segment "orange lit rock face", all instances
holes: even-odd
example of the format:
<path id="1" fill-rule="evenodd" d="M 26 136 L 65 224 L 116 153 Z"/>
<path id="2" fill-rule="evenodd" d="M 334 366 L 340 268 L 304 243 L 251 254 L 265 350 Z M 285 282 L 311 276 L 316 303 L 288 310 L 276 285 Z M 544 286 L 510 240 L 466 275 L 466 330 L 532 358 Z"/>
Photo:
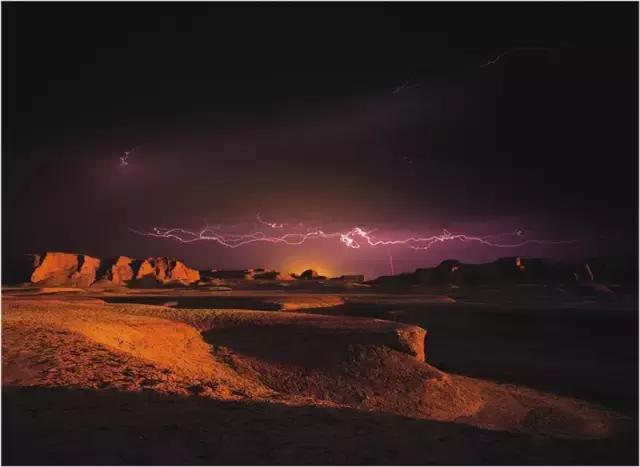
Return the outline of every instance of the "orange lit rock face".
<path id="1" fill-rule="evenodd" d="M 96 276 L 100 263 L 100 259 L 84 255 L 80 255 L 68 253 L 53 252 L 49 252 L 40 257 L 36 255 L 34 263 L 34 270 L 31 276 L 31 282 L 44 285 L 63 285 L 78 286 L 82 287 L 91 285 L 96 280 Z"/>
<path id="2" fill-rule="evenodd" d="M 200 275 L 199 271 L 190 268 L 180 261 L 174 259 L 163 257 L 149 258 L 141 263 L 136 275 L 136 280 L 147 285 L 153 282 L 164 284 L 178 283 L 183 284 L 190 284 L 200 281 Z"/>
<path id="3" fill-rule="evenodd" d="M 154 266 L 150 260 L 144 260 L 140 265 L 135 277 L 136 281 L 139 285 L 144 285 L 144 283 L 149 283 L 150 286 L 155 281 L 156 277 L 155 270 Z"/>
<path id="4" fill-rule="evenodd" d="M 111 267 L 107 272 L 107 279 L 117 284 L 121 285 L 125 285 L 129 283 L 134 277 L 133 261 L 130 257 L 120 256 Z"/>
<path id="5" fill-rule="evenodd" d="M 75 285 L 86 287 L 92 284 L 96 279 L 96 275 L 100 265 L 100 259 L 84 255 L 79 256 L 79 261 L 81 264 L 79 270 L 73 275 L 72 280 Z"/>
<path id="6" fill-rule="evenodd" d="M 180 261 L 172 260 L 169 264 L 167 272 L 171 281 L 177 281 L 187 283 L 192 283 L 196 282 L 200 280 L 200 276 L 199 271 L 190 268 Z"/>
<path id="7" fill-rule="evenodd" d="M 164 257 L 150 258 L 140 262 L 125 256 L 102 260 L 91 256 L 57 252 L 49 252 L 42 255 L 34 255 L 33 270 L 30 277 L 31 282 L 37 285 L 87 287 L 92 285 L 101 286 L 111 285 L 124 286 L 133 285 L 150 287 L 162 284 L 188 284 L 197 283 L 200 279 L 199 272 L 174 259 Z"/>

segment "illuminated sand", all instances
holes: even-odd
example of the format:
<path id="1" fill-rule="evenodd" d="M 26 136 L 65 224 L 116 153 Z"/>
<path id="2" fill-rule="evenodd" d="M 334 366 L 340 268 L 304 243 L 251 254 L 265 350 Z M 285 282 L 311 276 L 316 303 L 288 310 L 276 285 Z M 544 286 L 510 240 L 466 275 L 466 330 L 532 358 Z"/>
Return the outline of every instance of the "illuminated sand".
<path id="1" fill-rule="evenodd" d="M 3 388 L 13 427 L 8 455 L 16 457 L 22 435 L 40 447 L 20 453 L 24 462 L 47 458 L 68 463 L 267 463 L 354 463 L 363 462 L 394 463 L 575 463 L 610 462 L 633 459 L 632 419 L 590 403 L 516 386 L 445 373 L 425 362 L 425 331 L 420 327 L 380 319 L 335 316 L 346 298 L 340 296 L 267 294 L 255 292 L 221 293 L 219 298 L 278 304 L 288 310 L 297 302 L 306 313 L 221 309 L 183 309 L 137 304 L 105 303 L 92 292 L 66 292 L 27 295 L 5 291 L 3 309 Z M 160 298 L 195 296 L 191 291 L 164 291 Z M 104 443 L 76 442 L 91 434 L 104 437 Z M 55 429 L 63 421 L 74 420 L 67 431 Z M 424 297 L 424 303 L 447 303 L 437 297 Z"/>

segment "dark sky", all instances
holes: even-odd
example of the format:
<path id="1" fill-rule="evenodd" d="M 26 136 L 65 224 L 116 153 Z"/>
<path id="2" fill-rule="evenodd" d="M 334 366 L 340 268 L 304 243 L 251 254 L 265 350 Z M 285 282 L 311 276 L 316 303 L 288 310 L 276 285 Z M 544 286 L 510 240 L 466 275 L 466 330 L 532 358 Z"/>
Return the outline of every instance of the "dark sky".
<path id="1" fill-rule="evenodd" d="M 516 252 L 540 256 L 614 254 L 635 251 L 638 208 L 638 7 L 637 3 L 441 4 L 175 4 L 169 3 L 47 4 L 3 2 L 3 146 L 2 151 L 3 253 L 10 254 L 42 250 L 77 251 L 97 255 L 174 255 L 198 267 L 295 267 L 306 262 L 336 272 L 385 273 L 388 252 L 352 252 L 335 243 L 320 242 L 301 248 L 258 245 L 232 251 L 208 242 L 189 245 L 137 236 L 130 231 L 159 225 L 198 228 L 205 222 L 226 224 L 252 220 L 257 212 L 275 220 L 328 219 L 331 223 L 380 225 L 390 229 L 465 229 L 481 233 L 524 227 L 542 238 L 580 238 L 581 247 Z M 396 252 L 399 270 L 429 265 L 454 254 L 464 260 L 489 260 L 506 252 L 466 248 L 459 250 L 445 248 L 419 254 Z M 119 167 L 119 157 L 134 147 L 128 166 Z M 494 64 L 482 65 L 508 51 Z"/>

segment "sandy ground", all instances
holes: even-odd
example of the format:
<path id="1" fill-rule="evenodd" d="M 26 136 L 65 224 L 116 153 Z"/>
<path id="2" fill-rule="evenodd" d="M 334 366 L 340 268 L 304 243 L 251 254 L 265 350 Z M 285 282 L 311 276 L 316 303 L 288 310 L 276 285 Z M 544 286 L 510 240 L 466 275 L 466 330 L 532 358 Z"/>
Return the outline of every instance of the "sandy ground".
<path id="1" fill-rule="evenodd" d="M 282 311 L 263 311 L 208 307 L 180 308 L 124 302 L 79 291 L 15 292 L 5 290 L 3 297 L 3 462 L 10 464 L 262 464 L 267 463 L 338 464 L 373 463 L 394 464 L 543 463 L 562 464 L 637 463 L 637 428 L 633 411 L 576 399 L 567 389 L 562 396 L 522 386 L 466 376 L 464 371 L 448 372 L 431 365 L 439 352 L 431 339 L 442 327 L 434 316 L 451 301 L 436 297 L 407 297 L 403 307 L 392 297 L 373 299 L 380 306 L 368 308 L 364 297 L 222 295 L 216 298 L 227 305 L 251 303 L 277 304 Z M 181 293 L 146 294 L 172 303 Z M 428 315 L 435 326 L 415 326 Z M 461 358 L 454 351 L 449 363 Z M 385 320 L 365 316 L 369 315 L 384 315 Z M 472 351 L 467 359 L 477 361 Z"/>

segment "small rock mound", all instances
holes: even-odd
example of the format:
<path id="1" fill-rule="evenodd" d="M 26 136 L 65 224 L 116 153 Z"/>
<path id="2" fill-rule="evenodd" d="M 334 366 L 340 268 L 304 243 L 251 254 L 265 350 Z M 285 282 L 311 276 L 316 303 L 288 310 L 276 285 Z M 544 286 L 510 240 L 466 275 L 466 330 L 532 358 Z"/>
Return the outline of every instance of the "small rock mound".
<path id="1" fill-rule="evenodd" d="M 301 280 L 318 280 L 325 279 L 325 276 L 322 276 L 318 274 L 318 272 L 312 269 L 307 269 L 297 276 L 296 275 L 292 276 L 294 277 Z"/>

